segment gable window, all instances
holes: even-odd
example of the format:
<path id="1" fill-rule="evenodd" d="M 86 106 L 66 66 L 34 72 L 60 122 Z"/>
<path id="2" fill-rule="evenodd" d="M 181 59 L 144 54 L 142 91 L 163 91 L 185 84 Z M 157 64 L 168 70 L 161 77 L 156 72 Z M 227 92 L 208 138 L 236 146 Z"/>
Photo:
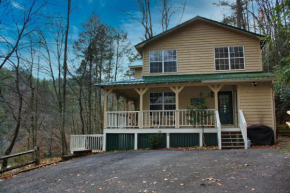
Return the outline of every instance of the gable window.
<path id="1" fill-rule="evenodd" d="M 151 51 L 149 52 L 150 58 L 150 73 L 162 73 L 173 72 L 177 72 L 177 51 L 175 50 L 161 50 L 157 51 Z"/>
<path id="2" fill-rule="evenodd" d="M 175 93 L 173 92 L 162 92 L 158 93 L 150 93 L 150 110 L 174 110 L 176 109 L 175 98 Z"/>
<path id="3" fill-rule="evenodd" d="M 216 70 L 244 70 L 245 68 L 244 49 L 242 46 L 238 46 L 236 47 L 221 47 L 215 48 L 215 66 Z"/>

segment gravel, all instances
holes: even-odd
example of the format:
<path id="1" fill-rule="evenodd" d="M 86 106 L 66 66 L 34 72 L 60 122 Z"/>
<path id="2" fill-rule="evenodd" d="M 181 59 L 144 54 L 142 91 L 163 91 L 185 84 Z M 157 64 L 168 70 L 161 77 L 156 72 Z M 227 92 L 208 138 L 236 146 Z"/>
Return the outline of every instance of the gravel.
<path id="1" fill-rule="evenodd" d="M 255 192 L 268 193 L 290 192 L 290 154 L 282 154 L 280 149 L 252 149 L 242 150 L 216 150 L 194 151 L 163 150 L 129 151 L 125 152 L 109 153 L 93 155 L 65 162 L 55 165 L 40 169 L 34 170 L 0 182 L 0 192 L 91 192 L 160 192 L 206 192 L 210 193 L 223 192 Z"/>

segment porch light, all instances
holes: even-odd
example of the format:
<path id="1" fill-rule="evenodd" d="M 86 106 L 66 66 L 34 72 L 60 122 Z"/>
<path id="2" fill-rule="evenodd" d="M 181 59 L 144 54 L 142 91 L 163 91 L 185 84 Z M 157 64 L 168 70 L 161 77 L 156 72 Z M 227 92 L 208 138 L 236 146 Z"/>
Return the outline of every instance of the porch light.
<path id="1" fill-rule="evenodd" d="M 214 96 L 214 92 L 212 90 L 210 94 L 211 98 L 215 97 Z"/>
<path id="2" fill-rule="evenodd" d="M 256 85 L 257 87 L 257 84 L 259 83 L 255 82 L 250 83 L 255 87 Z"/>

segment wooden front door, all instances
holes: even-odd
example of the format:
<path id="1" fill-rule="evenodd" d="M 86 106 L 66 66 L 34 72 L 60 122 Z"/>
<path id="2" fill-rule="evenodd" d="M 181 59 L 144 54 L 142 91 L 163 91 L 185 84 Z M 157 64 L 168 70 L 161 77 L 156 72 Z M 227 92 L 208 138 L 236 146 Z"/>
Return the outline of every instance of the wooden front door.
<path id="1" fill-rule="evenodd" d="M 233 109 L 232 92 L 230 91 L 220 91 L 218 94 L 218 104 L 220 119 L 221 124 L 233 124 Z"/>

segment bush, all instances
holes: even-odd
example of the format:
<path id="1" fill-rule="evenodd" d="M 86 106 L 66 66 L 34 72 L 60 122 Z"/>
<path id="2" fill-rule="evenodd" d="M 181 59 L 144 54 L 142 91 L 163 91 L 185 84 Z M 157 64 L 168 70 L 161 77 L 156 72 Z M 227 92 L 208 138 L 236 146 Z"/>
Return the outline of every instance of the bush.
<path id="1" fill-rule="evenodd" d="M 288 125 L 279 125 L 278 127 L 277 125 L 278 134 L 284 136 L 290 136 L 290 129 Z"/>
<path id="2" fill-rule="evenodd" d="M 162 133 L 158 133 L 150 135 L 149 140 L 149 147 L 152 149 L 160 149 L 162 146 L 162 137 L 163 137 Z"/>

